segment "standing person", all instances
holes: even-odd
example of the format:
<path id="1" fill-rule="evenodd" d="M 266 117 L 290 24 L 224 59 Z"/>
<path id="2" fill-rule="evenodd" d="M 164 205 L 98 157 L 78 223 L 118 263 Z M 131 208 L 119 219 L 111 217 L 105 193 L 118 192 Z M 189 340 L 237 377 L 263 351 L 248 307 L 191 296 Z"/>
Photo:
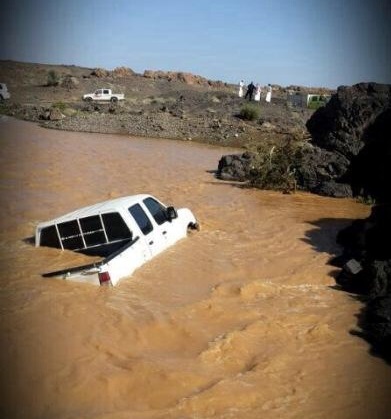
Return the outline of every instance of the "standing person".
<path id="1" fill-rule="evenodd" d="M 261 87 L 259 83 L 257 83 L 255 87 L 255 93 L 254 100 L 256 101 L 260 101 L 261 91 Z"/>
<path id="2" fill-rule="evenodd" d="M 267 88 L 267 92 L 265 100 L 267 100 L 265 101 L 269 103 L 271 102 L 272 92 L 272 88 L 271 84 L 268 84 Z"/>
<path id="3" fill-rule="evenodd" d="M 243 92 L 244 82 L 242 79 L 239 83 L 239 90 L 238 95 L 240 98 L 243 97 Z"/>
<path id="4" fill-rule="evenodd" d="M 253 97 L 253 95 L 255 87 L 252 81 L 247 87 L 247 91 L 245 97 L 245 99 L 249 98 L 249 101 L 252 101 Z"/>

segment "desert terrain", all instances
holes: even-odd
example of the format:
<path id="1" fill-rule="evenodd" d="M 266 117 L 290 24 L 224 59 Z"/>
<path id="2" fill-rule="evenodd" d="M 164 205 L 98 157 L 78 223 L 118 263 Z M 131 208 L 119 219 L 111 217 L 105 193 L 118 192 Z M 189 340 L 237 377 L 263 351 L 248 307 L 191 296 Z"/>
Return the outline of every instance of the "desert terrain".
<path id="1" fill-rule="evenodd" d="M 190 140 L 219 145 L 252 148 L 261 142 L 299 138 L 308 138 L 305 123 L 313 111 L 306 108 L 287 108 L 287 88 L 275 85 L 271 104 L 265 102 L 266 89 L 264 85 L 261 100 L 258 104 L 261 117 L 254 121 L 247 121 L 238 117 L 241 109 L 247 101 L 238 97 L 238 86 L 217 81 L 208 80 L 202 77 L 186 73 L 170 73 L 147 71 L 138 75 L 128 68 L 119 68 L 112 71 L 71 66 L 60 66 L 4 61 L 0 62 L 0 79 L 8 85 L 12 98 L 0 108 L 3 113 L 27 120 L 36 121 L 46 127 L 76 131 L 126 134 L 141 136 Z M 116 93 L 125 93 L 125 100 L 115 105 L 97 103 L 89 104 L 82 101 L 82 95 L 93 92 L 99 88 L 110 88 Z M 58 86 L 48 86 L 48 72 L 54 72 L 58 77 Z M 330 92 L 325 89 L 291 86 L 291 89 L 316 92 Z"/>

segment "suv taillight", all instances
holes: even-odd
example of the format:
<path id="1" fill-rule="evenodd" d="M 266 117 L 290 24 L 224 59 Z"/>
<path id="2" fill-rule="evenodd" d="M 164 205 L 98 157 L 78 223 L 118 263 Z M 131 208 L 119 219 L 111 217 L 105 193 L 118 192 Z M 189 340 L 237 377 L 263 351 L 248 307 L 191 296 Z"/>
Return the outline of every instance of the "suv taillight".
<path id="1" fill-rule="evenodd" d="M 111 285 L 111 280 L 109 272 L 105 271 L 107 272 L 101 272 L 98 274 L 100 285 Z"/>

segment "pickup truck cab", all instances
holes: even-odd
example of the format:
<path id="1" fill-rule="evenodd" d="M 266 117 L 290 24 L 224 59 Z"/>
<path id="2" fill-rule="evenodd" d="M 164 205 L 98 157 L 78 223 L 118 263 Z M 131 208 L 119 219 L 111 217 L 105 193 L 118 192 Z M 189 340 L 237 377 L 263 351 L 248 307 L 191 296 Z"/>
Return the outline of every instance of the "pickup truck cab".
<path id="1" fill-rule="evenodd" d="M 59 271 L 43 274 L 44 277 L 54 277 L 99 285 L 116 285 L 122 278 L 130 276 L 137 268 L 178 241 L 186 236 L 189 229 L 198 229 L 199 225 L 192 212 L 185 207 L 177 210 L 173 207 L 167 207 L 151 195 L 141 194 L 114 199 L 82 208 L 52 220 L 38 224 L 35 234 L 35 245 L 66 249 L 91 255 L 105 257 L 100 261 L 87 265 L 64 269 Z"/>
<path id="2" fill-rule="evenodd" d="M 2 101 L 10 98 L 10 94 L 7 88 L 6 84 L 2 83 L 0 83 L 0 101 Z"/>
<path id="3" fill-rule="evenodd" d="M 124 94 L 112 93 L 112 90 L 107 88 L 102 88 L 104 89 L 98 89 L 93 93 L 91 93 L 83 95 L 83 100 L 86 101 L 107 101 L 116 102 L 122 100 L 124 100 Z"/>

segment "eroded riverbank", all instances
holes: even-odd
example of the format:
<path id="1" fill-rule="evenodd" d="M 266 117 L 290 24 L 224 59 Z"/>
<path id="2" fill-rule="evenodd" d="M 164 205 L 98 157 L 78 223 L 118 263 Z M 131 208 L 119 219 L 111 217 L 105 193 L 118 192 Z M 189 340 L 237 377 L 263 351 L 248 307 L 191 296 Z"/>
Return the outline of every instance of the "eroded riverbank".
<path id="1" fill-rule="evenodd" d="M 356 325 L 361 303 L 347 294 L 332 288 L 335 283 L 327 261 L 338 249 L 335 243 L 336 232 L 351 220 L 366 217 L 370 209 L 351 200 L 339 200 L 304 194 L 284 195 L 273 192 L 247 190 L 216 180 L 211 173 L 224 150 L 199 144 L 111 135 L 71 133 L 42 129 L 33 124 L 5 118 L 0 121 L 2 214 L 1 221 L 1 287 L 2 387 L 1 404 L 3 417 L 180 418 L 205 417 L 228 418 L 327 418 L 383 418 L 390 408 L 391 370 L 383 361 L 369 355 L 366 342 L 349 333 Z M 200 220 L 201 230 L 149 263 L 116 288 L 108 289 L 42 279 L 40 273 L 83 261 L 82 256 L 43 248 L 36 249 L 22 240 L 31 236 L 38 221 L 49 219 L 73 209 L 110 198 L 141 192 L 153 193 L 167 203 L 191 208 Z"/>

